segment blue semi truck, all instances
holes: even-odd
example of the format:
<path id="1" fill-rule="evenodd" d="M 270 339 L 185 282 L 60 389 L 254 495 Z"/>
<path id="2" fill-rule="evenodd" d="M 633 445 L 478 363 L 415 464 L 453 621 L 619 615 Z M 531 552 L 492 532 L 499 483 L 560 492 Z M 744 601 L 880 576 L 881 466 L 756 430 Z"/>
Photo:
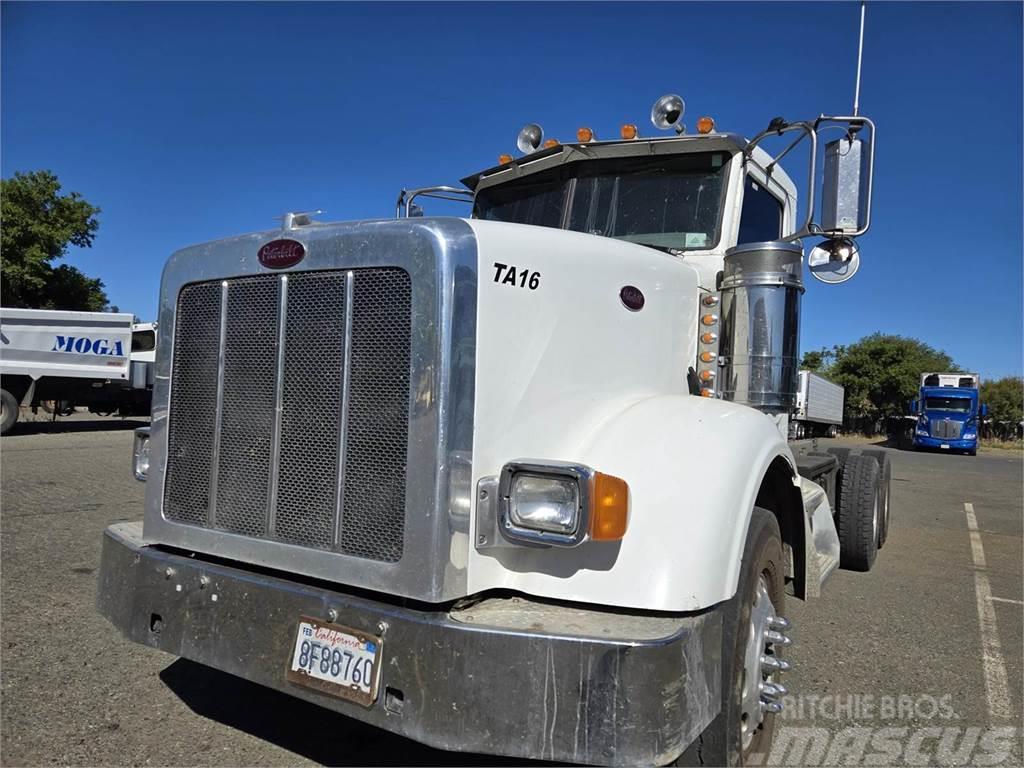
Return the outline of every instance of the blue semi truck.
<path id="1" fill-rule="evenodd" d="M 976 374 L 955 373 L 922 373 L 919 397 L 912 402 L 911 409 L 917 417 L 913 435 L 913 445 L 915 449 L 928 448 L 965 452 L 974 456 L 977 450 L 980 420 L 987 416 L 987 407 L 979 402 L 980 377 Z"/>

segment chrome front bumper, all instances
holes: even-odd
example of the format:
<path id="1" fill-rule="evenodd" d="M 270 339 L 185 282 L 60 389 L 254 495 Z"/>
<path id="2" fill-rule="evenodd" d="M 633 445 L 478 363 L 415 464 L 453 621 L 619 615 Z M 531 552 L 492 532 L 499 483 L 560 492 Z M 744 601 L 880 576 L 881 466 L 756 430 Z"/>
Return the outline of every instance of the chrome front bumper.
<path id="1" fill-rule="evenodd" d="M 536 602 L 521 596 L 492 597 L 460 607 L 384 602 L 369 593 L 340 592 L 335 585 L 244 568 L 191 553 L 165 551 L 143 541 L 140 522 L 110 526 L 104 538 L 98 593 L 98 610 L 131 640 L 204 664 L 441 749 L 596 764 L 665 764 L 676 758 L 710 723 L 720 710 L 721 622 L 719 611 L 682 615 L 631 614 Z M 304 613 L 385 638 L 378 699 L 368 708 L 290 683 L 285 674 L 298 619 Z"/>

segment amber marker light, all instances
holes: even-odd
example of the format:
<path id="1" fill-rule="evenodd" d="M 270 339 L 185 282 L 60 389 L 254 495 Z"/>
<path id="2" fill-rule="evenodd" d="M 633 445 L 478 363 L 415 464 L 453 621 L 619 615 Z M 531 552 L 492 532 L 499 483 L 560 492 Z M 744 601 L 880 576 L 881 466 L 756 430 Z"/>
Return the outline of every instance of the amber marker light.
<path id="1" fill-rule="evenodd" d="M 594 141 L 596 137 L 593 130 L 588 127 L 580 127 L 576 134 L 578 142 L 583 143 L 588 143 Z"/>
<path id="2" fill-rule="evenodd" d="M 717 339 L 717 335 L 713 333 L 709 332 L 705 332 L 700 336 L 700 341 L 705 344 L 710 344 L 714 343 Z"/>
<path id="3" fill-rule="evenodd" d="M 716 306 L 719 302 L 719 297 L 714 295 L 707 295 L 703 297 L 702 302 L 705 306 Z"/>
<path id="4" fill-rule="evenodd" d="M 714 397 L 714 390 L 710 388 L 702 388 L 700 393 L 701 397 L 710 398 Z"/>
<path id="5" fill-rule="evenodd" d="M 627 483 L 620 478 L 602 473 L 596 472 L 594 476 L 594 488 L 590 521 L 590 539 L 597 541 L 618 541 L 624 537 L 628 525 L 629 491 Z"/>
<path id="6" fill-rule="evenodd" d="M 715 127 L 715 123 L 714 119 L 708 116 L 703 116 L 698 119 L 696 127 L 699 134 L 708 134 L 714 131 Z"/>
<path id="7" fill-rule="evenodd" d="M 705 363 L 710 363 L 714 361 L 716 357 L 715 353 L 709 351 L 705 351 L 700 354 L 700 360 Z"/>
<path id="8" fill-rule="evenodd" d="M 706 314 L 701 318 L 701 322 L 705 325 L 710 326 L 716 324 L 718 320 L 718 316 L 714 314 Z"/>
<path id="9" fill-rule="evenodd" d="M 545 140 L 543 144 L 543 148 L 551 148 L 559 146 L 559 141 L 550 137 L 549 139 Z"/>
<path id="10" fill-rule="evenodd" d="M 700 379 L 705 382 L 709 382 L 714 379 L 715 375 L 714 371 L 708 370 L 702 370 L 699 375 Z"/>
<path id="11" fill-rule="evenodd" d="M 634 124 L 623 124 L 620 129 L 621 138 L 625 140 L 635 140 L 638 136 L 638 127 Z"/>
<path id="12" fill-rule="evenodd" d="M 498 160 L 499 164 L 506 164 L 512 162 L 513 158 L 510 154 L 502 154 L 498 156 Z"/>

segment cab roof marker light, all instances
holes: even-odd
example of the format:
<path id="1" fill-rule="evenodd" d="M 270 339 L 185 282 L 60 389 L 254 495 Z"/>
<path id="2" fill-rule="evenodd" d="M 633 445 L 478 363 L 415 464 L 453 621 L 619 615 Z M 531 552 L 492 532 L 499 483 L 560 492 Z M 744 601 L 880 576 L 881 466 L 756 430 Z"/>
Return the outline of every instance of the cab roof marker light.
<path id="1" fill-rule="evenodd" d="M 579 127 L 576 133 L 578 143 L 589 143 L 596 140 L 596 136 L 592 128 L 586 127 Z"/>

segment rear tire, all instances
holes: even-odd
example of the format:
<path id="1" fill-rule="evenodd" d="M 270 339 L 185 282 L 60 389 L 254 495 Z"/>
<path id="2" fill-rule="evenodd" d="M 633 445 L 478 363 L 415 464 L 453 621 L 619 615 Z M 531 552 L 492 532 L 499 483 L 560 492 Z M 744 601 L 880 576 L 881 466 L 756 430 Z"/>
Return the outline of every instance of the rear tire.
<path id="1" fill-rule="evenodd" d="M 871 456 L 878 461 L 880 468 L 879 498 L 880 502 L 879 536 L 878 549 L 882 548 L 888 537 L 890 518 L 891 464 L 890 458 L 887 452 L 882 450 L 873 449 L 862 451 L 862 455 Z"/>
<path id="2" fill-rule="evenodd" d="M 869 571 L 873 565 L 877 554 L 880 528 L 880 478 L 881 472 L 878 461 L 874 457 L 865 455 L 848 456 L 843 467 L 837 490 L 837 527 L 840 544 L 840 566 L 845 569 L 859 571 Z"/>
<path id="3" fill-rule="evenodd" d="M 748 665 L 746 658 L 749 648 L 759 644 L 763 654 L 775 656 L 781 649 L 776 645 L 752 639 L 755 628 L 752 617 L 759 607 L 758 598 L 763 599 L 762 584 L 770 600 L 770 606 L 775 617 L 782 617 L 785 606 L 784 578 L 785 570 L 781 536 L 776 518 L 770 510 L 754 507 L 743 556 L 737 592 L 723 607 L 722 686 L 722 711 L 674 764 L 685 766 L 708 765 L 734 766 L 747 765 L 764 765 L 770 751 L 775 727 L 776 714 L 764 711 L 761 723 L 753 723 L 749 713 L 744 711 L 744 692 Z M 778 672 L 769 681 L 778 683 Z"/>
<path id="4" fill-rule="evenodd" d="M 7 434 L 17 421 L 19 416 L 19 404 L 14 395 L 5 389 L 0 389 L 0 435 Z"/>

